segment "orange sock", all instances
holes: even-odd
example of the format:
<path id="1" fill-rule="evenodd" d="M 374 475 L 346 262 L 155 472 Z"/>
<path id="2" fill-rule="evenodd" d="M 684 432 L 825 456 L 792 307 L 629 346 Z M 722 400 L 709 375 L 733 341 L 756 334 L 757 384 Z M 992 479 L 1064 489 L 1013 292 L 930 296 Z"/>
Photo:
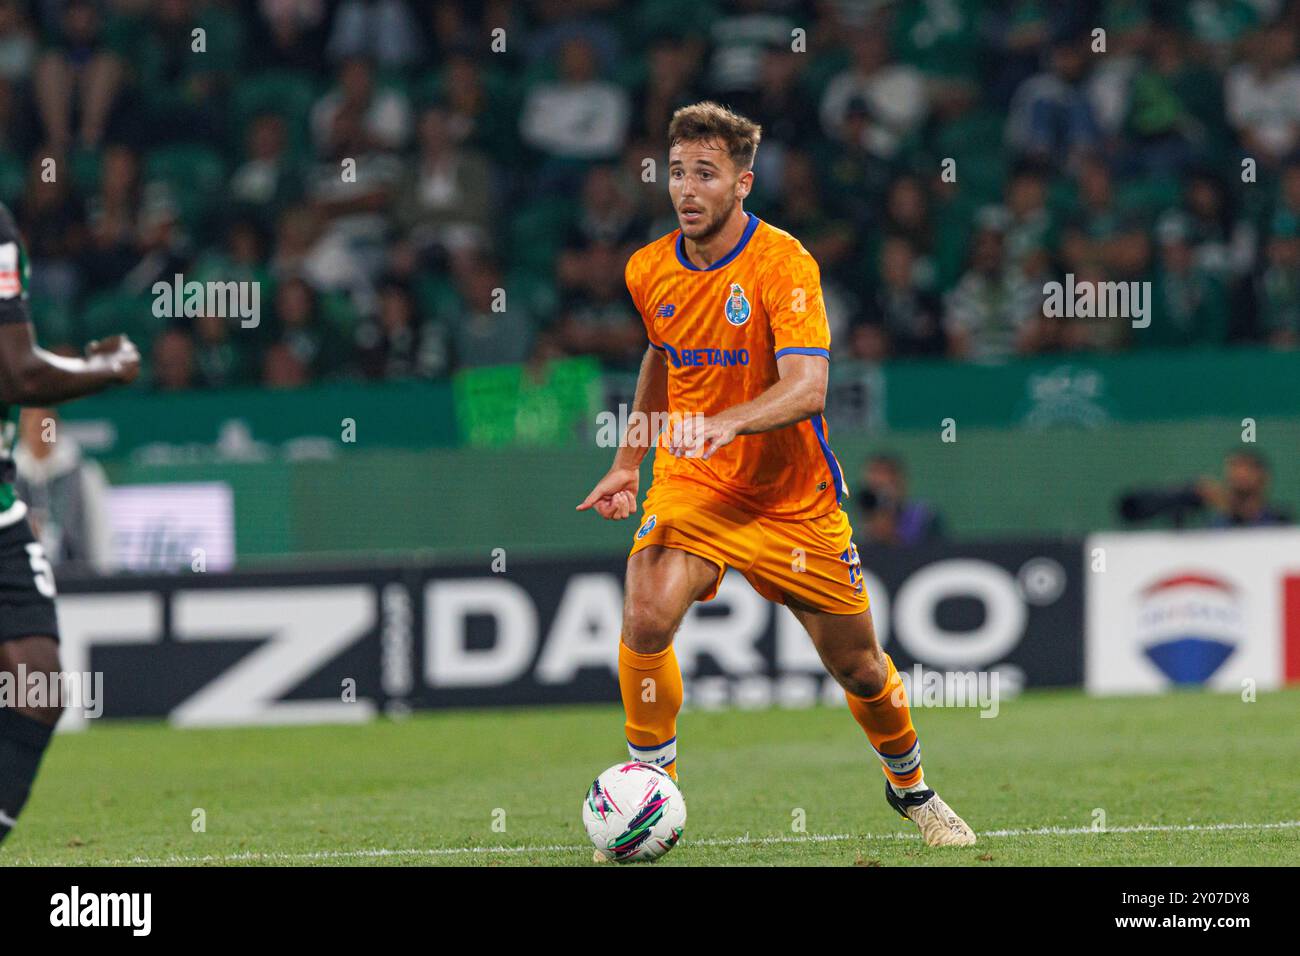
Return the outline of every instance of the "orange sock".
<path id="1" fill-rule="evenodd" d="M 620 641 L 619 654 L 619 681 L 626 717 L 625 730 L 631 759 L 653 764 L 665 770 L 676 780 L 676 717 L 682 705 L 683 687 L 680 670 L 672 645 L 657 654 L 640 654 Z"/>
<path id="2" fill-rule="evenodd" d="M 888 665 L 888 674 L 884 689 L 872 698 L 863 698 L 845 691 L 851 712 L 866 733 L 872 746 L 882 762 L 884 772 L 891 783 L 900 788 L 913 786 L 921 781 L 922 775 L 919 741 L 911 720 L 905 689 L 890 656 L 884 655 Z"/>

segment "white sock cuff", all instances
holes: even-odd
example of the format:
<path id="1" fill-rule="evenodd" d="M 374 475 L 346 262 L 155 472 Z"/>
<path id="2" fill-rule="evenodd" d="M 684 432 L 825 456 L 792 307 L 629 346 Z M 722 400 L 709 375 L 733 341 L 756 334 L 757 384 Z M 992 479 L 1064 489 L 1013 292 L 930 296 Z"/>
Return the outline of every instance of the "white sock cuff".
<path id="1" fill-rule="evenodd" d="M 898 776 L 905 776 L 915 771 L 921 765 L 921 752 L 918 738 L 908 752 L 895 756 L 888 755 L 876 750 L 878 756 L 886 768 Z"/>
<path id="2" fill-rule="evenodd" d="M 676 735 L 667 742 L 649 747 L 641 747 L 628 742 L 629 759 L 654 765 L 662 768 L 675 761 L 677 739 Z"/>

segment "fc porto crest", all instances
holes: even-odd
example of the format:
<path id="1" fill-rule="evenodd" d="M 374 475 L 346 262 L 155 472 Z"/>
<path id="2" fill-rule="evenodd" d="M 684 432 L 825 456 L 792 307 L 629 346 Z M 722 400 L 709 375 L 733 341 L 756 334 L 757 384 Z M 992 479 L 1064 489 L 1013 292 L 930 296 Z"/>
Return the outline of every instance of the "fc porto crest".
<path id="1" fill-rule="evenodd" d="M 650 515 L 635 535 L 638 540 L 643 538 L 656 526 L 656 515 Z"/>
<path id="2" fill-rule="evenodd" d="M 741 326 L 749 319 L 751 312 L 751 305 L 740 284 L 732 282 L 728 297 L 725 304 L 725 317 L 732 326 Z"/>

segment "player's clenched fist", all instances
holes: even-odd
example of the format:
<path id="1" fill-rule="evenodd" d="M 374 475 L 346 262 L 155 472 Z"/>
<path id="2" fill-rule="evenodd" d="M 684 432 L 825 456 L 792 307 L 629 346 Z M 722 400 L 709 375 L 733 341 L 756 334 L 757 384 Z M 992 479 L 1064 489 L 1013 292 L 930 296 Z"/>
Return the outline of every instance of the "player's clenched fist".
<path id="1" fill-rule="evenodd" d="M 87 358 L 101 357 L 122 384 L 129 384 L 135 380 L 138 375 L 140 366 L 140 356 L 137 348 L 125 334 L 116 334 L 103 339 L 90 342 L 86 347 Z"/>
<path id="2" fill-rule="evenodd" d="M 637 508 L 636 498 L 639 480 L 639 473 L 637 469 L 613 468 L 597 484 L 584 501 L 577 506 L 578 511 L 593 509 L 603 518 L 611 520 L 623 520 L 635 512 Z"/>

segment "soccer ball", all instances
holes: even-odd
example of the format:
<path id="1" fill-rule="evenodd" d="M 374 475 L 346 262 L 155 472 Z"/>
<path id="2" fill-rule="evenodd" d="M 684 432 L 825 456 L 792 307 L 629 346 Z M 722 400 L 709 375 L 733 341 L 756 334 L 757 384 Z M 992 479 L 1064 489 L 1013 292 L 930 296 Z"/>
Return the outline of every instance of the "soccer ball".
<path id="1" fill-rule="evenodd" d="M 610 767 L 594 781 L 584 800 L 582 810 L 584 826 L 596 849 L 608 859 L 618 862 L 652 861 L 666 854 L 679 840 L 686 821 L 686 807 L 681 792 L 668 774 L 658 767 L 642 762 L 627 762 Z"/>

